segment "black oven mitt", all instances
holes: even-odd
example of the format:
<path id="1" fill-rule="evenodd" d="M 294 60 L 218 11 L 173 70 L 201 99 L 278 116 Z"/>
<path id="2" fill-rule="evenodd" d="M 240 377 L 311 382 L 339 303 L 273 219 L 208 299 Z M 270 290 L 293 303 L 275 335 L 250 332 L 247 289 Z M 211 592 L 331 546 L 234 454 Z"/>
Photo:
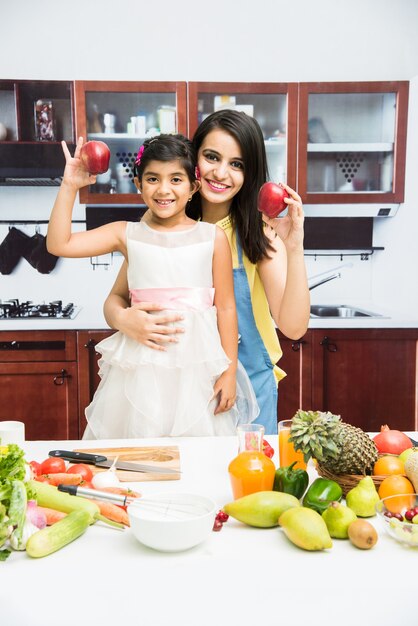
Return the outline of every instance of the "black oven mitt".
<path id="1" fill-rule="evenodd" d="M 26 260 L 39 272 L 43 274 L 48 274 L 54 269 L 59 257 L 56 256 L 48 252 L 46 245 L 46 237 L 38 233 L 37 233 L 32 237 L 30 238 L 27 249 L 23 255 Z"/>
<path id="2" fill-rule="evenodd" d="M 10 274 L 15 268 L 22 256 L 25 256 L 31 238 L 21 231 L 14 227 L 11 227 L 8 233 L 0 245 L 0 274 Z"/>

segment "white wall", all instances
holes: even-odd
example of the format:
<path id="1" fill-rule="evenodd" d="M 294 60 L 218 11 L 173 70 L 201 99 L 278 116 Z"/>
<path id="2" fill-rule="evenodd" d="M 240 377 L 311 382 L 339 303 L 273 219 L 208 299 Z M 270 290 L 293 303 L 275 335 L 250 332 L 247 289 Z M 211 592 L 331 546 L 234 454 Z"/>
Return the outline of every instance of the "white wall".
<path id="1" fill-rule="evenodd" d="M 270 82 L 396 80 L 411 80 L 407 165 L 406 200 L 395 218 L 376 219 L 375 244 L 384 246 L 386 251 L 377 253 L 367 262 L 353 258 L 353 268 L 345 271 L 341 280 L 331 282 L 312 292 L 313 301 L 339 299 L 374 300 L 385 304 L 388 297 L 418 312 L 417 266 L 418 258 L 414 237 L 418 230 L 418 193 L 416 183 L 418 156 L 418 40 L 416 34 L 418 7 L 416 0 L 352 0 L 348 3 L 331 0 L 255 0 L 200 2 L 189 0 L 162 0 L 153 4 L 142 0 L 126 3 L 103 0 L 99 3 L 78 0 L 62 3 L 51 0 L 3 0 L 1 18 L 3 26 L 0 41 L 0 78 L 84 80 L 153 80 Z M 109 271 L 91 269 L 89 260 L 61 260 L 51 275 L 42 277 L 23 260 L 10 276 L 0 276 L 0 299 L 36 296 L 40 299 L 84 297 L 92 292 L 99 302 L 110 287 L 120 263 L 117 258 Z M 56 193 L 54 188 L 0 188 L 0 220 L 47 219 Z M 339 264 L 339 258 L 307 258 L 308 272 L 314 274 Z M 84 219 L 84 206 L 76 206 L 75 219 Z M 8 227 L 0 225 L 0 242 Z"/>

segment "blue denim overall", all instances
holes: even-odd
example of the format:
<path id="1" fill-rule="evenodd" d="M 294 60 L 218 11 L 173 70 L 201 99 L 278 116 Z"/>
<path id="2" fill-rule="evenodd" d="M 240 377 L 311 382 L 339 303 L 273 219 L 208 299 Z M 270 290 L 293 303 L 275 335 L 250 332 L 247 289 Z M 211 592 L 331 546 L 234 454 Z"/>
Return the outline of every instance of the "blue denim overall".
<path id="1" fill-rule="evenodd" d="M 262 424 L 265 428 L 265 434 L 277 434 L 277 403 L 278 397 L 277 382 L 273 370 L 273 365 L 257 328 L 254 318 L 249 284 L 243 262 L 241 245 L 237 235 L 238 268 L 233 269 L 234 279 L 234 288 L 238 318 L 238 327 L 240 338 L 238 357 L 245 369 L 251 381 L 260 409 L 259 415 L 253 423 Z"/>

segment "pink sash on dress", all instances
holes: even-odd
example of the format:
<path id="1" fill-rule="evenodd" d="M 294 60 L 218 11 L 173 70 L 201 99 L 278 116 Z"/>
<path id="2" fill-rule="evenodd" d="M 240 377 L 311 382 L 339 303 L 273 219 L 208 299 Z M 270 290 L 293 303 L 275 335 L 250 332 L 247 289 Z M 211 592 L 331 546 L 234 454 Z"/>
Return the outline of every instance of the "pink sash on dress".
<path id="1" fill-rule="evenodd" d="M 130 289 L 131 303 L 135 304 L 143 302 L 151 302 L 161 304 L 165 309 L 184 310 L 194 310 L 201 311 L 213 307 L 215 288 L 150 288 L 148 289 Z"/>

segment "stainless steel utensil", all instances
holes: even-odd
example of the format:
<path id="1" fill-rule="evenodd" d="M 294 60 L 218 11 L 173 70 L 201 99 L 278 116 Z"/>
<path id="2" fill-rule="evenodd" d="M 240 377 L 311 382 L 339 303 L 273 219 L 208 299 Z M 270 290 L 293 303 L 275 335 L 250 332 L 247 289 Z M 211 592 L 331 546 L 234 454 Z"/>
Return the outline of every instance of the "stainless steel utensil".
<path id="1" fill-rule="evenodd" d="M 177 469 L 161 467 L 128 461 L 122 461 L 116 460 L 116 463 L 114 464 L 115 459 L 106 457 L 106 456 L 73 451 L 59 450 L 53 450 L 48 453 L 50 457 L 58 457 L 73 463 L 83 463 L 92 464 L 97 467 L 110 468 L 113 464 L 116 469 L 138 472 L 164 474 L 180 474 L 181 472 Z"/>

